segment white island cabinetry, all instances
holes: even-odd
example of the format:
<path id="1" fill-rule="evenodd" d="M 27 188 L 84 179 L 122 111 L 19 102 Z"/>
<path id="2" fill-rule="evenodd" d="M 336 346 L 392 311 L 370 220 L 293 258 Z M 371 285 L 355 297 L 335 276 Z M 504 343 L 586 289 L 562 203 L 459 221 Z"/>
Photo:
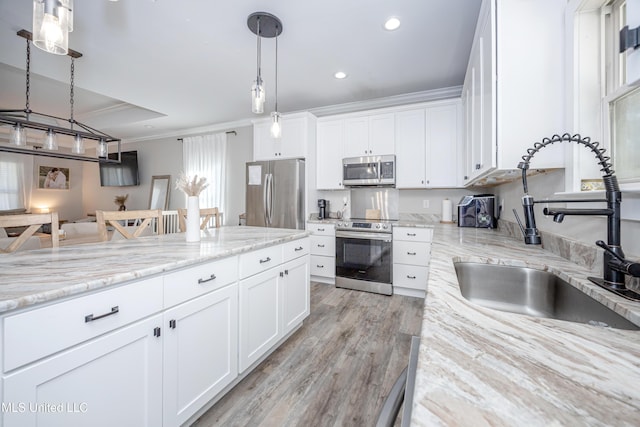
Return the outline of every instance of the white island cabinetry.
<path id="1" fill-rule="evenodd" d="M 309 239 L 302 234 L 300 238 L 257 249 L 240 249 L 240 256 L 225 249 L 214 259 L 117 285 L 109 288 L 8 312 L 0 317 L 2 332 L 0 358 L 2 369 L 2 426 L 83 426 L 90 425 L 177 426 L 189 423 L 219 399 L 258 363 L 279 346 L 309 316 Z M 242 341 L 257 344 L 252 356 L 243 358 Z M 228 233 L 232 241 L 239 232 L 250 246 L 244 226 Z M 273 231 L 255 239 L 261 246 Z M 270 258 L 271 266 L 260 266 L 265 254 Z M 275 339 L 269 340 L 269 328 L 275 326 Z M 243 293 L 243 289 L 261 289 L 257 292 Z"/>

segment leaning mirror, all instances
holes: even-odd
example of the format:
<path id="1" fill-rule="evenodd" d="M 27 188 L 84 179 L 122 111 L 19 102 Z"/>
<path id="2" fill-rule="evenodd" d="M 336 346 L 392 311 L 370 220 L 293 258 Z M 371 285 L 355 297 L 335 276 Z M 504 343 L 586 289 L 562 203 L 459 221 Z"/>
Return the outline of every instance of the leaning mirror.
<path id="1" fill-rule="evenodd" d="M 167 210 L 169 203 L 170 179 L 170 175 L 162 175 L 160 176 L 152 176 L 149 204 L 149 209 L 156 209 Z"/>

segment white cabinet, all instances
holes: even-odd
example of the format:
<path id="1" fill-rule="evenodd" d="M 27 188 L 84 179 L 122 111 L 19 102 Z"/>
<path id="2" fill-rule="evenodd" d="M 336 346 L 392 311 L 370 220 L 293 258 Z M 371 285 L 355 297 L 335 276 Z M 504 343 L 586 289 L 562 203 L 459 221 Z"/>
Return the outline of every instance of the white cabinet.
<path id="1" fill-rule="evenodd" d="M 335 284 L 335 224 L 323 223 L 307 223 L 307 229 L 313 233 L 310 237 L 311 262 L 310 269 L 311 275 L 314 281 L 317 281 L 331 284 Z"/>
<path id="2" fill-rule="evenodd" d="M 395 113 L 396 131 L 395 137 L 397 170 L 396 188 L 449 188 L 461 186 L 461 173 L 460 168 L 463 147 L 462 130 L 462 116 L 461 103 L 459 99 L 444 101 L 440 101 L 427 104 L 423 107 Z"/>
<path id="3" fill-rule="evenodd" d="M 343 147 L 344 145 L 344 120 L 340 119 L 333 119 L 335 120 L 318 121 L 317 128 L 317 174 L 316 181 L 317 189 L 327 190 L 344 189 L 342 182 L 343 175 L 342 162 L 344 155 Z"/>
<path id="4" fill-rule="evenodd" d="M 48 426 L 81 427 L 93 425 L 130 426 L 141 426 L 154 427 L 162 425 L 162 362 L 161 315 L 155 315 L 79 345 L 4 376 L 3 381 L 3 425 L 7 427 Z M 6 411 L 5 404 L 14 405 Z"/>
<path id="5" fill-rule="evenodd" d="M 164 328 L 163 401 L 164 425 L 176 426 L 181 425 L 236 378 L 238 373 L 238 286 L 235 280 L 233 283 L 165 311 L 163 319 Z M 183 287 L 189 287 L 187 282 L 175 282 Z M 216 272 L 222 270 L 215 267 Z"/>
<path id="6" fill-rule="evenodd" d="M 254 125 L 254 161 L 286 158 L 308 158 L 309 146 L 313 147 L 309 140 L 311 135 L 315 138 L 315 117 L 308 113 L 297 113 L 282 116 L 282 134 L 281 138 L 277 139 L 272 138 L 270 134 L 271 121 L 267 119 L 255 122 Z"/>
<path id="7" fill-rule="evenodd" d="M 395 122 L 393 113 L 385 113 L 358 117 L 354 117 L 345 119 L 344 126 L 344 157 L 356 157 L 372 155 L 382 155 L 393 154 L 395 151 Z"/>
<path id="8" fill-rule="evenodd" d="M 243 372 L 257 362 L 270 351 L 274 349 L 275 345 L 308 316 L 310 304 L 309 299 L 310 292 L 308 239 L 302 239 L 294 242 L 257 251 L 260 256 L 254 257 L 252 253 L 240 255 L 241 278 L 239 285 L 239 373 Z M 264 265 L 267 258 L 271 261 L 279 260 L 270 268 L 250 268 L 257 261 Z M 295 252 L 296 247 L 302 247 L 301 251 Z"/>
<path id="9" fill-rule="evenodd" d="M 465 135 L 465 185 L 481 184 L 481 179 L 516 169 L 527 149 L 542 139 L 565 131 L 563 96 L 564 91 L 563 56 L 564 42 L 564 12 L 566 0 L 543 0 L 534 2 L 523 0 L 500 2 L 493 0 L 484 0 L 482 4 L 463 88 Z M 531 165 L 536 168 L 564 168 L 564 153 L 561 145 L 546 148 L 537 154 Z"/>
<path id="10" fill-rule="evenodd" d="M 393 227 L 393 284 L 394 294 L 404 295 L 418 297 L 425 297 L 429 268 L 430 254 L 432 235 L 432 229 L 427 228 L 409 227 Z"/>

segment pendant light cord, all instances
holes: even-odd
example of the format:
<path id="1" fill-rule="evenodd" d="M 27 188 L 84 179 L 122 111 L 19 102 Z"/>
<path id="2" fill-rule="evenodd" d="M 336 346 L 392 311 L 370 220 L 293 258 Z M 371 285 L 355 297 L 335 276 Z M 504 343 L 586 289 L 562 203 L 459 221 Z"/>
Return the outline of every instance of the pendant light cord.
<path id="1" fill-rule="evenodd" d="M 275 110 L 277 113 L 278 109 L 278 36 L 277 25 L 276 27 L 276 47 L 275 68 Z"/>
<path id="2" fill-rule="evenodd" d="M 73 126 L 75 122 L 74 117 L 74 60 L 73 56 L 71 60 L 70 79 L 70 121 L 71 129 L 73 129 Z"/>
<path id="3" fill-rule="evenodd" d="M 256 30 L 257 38 L 257 75 L 256 82 L 258 86 L 261 86 L 262 82 L 261 75 L 261 47 L 260 24 L 260 19 L 258 16 L 257 21 L 257 32 Z"/>
<path id="4" fill-rule="evenodd" d="M 30 43 L 29 39 L 26 39 L 27 46 L 26 49 L 27 54 L 26 69 L 26 95 L 25 112 L 27 115 L 27 120 L 30 112 L 30 68 L 31 54 Z"/>

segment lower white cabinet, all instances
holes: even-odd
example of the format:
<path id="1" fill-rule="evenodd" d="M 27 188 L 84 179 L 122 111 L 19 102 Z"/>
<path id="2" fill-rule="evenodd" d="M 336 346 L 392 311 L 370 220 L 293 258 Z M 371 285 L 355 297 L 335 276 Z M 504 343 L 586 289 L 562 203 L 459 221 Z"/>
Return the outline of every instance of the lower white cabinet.
<path id="1" fill-rule="evenodd" d="M 164 312 L 164 340 L 163 401 L 164 425 L 173 426 L 181 425 L 234 380 L 238 374 L 238 284 L 233 284 L 209 293 Z"/>
<path id="2" fill-rule="evenodd" d="M 310 274 L 309 255 L 288 262 L 283 265 L 282 290 L 283 302 L 282 309 L 283 317 L 282 321 L 283 331 L 283 335 L 288 334 L 310 314 Z"/>
<path id="3" fill-rule="evenodd" d="M 310 273 L 314 281 L 317 281 L 331 284 L 335 284 L 335 224 L 325 223 L 307 223 L 307 229 L 313 233 L 310 237 L 311 265 Z"/>
<path id="4" fill-rule="evenodd" d="M 427 228 L 409 227 L 393 227 L 393 288 L 395 294 L 418 297 L 425 297 L 428 277 L 432 234 L 432 229 Z"/>
<path id="5" fill-rule="evenodd" d="M 8 427 L 29 427 L 42 426 L 79 427 L 107 425 L 111 426 L 154 427 L 163 425 L 162 414 L 162 380 L 163 346 L 160 330 L 162 315 L 157 315 L 139 321 L 8 374 L 3 377 L 3 426 Z"/>

